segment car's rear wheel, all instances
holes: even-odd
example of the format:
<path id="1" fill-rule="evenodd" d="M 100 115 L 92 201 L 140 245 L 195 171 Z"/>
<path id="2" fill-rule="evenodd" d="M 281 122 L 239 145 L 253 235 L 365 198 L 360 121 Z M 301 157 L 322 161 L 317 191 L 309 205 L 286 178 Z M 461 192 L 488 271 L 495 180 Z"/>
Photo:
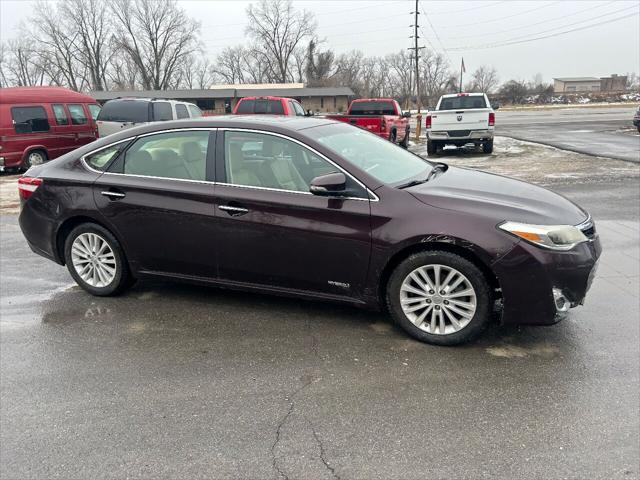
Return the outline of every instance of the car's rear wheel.
<path id="1" fill-rule="evenodd" d="M 437 144 L 434 142 L 430 140 L 427 140 L 427 151 L 428 155 L 435 155 L 437 151 Z"/>
<path id="2" fill-rule="evenodd" d="M 85 223 L 74 228 L 67 237 L 65 244 L 65 259 L 68 270 L 79 286 L 93 295 L 106 296 L 117 294 L 131 284 L 131 277 L 123 251 L 117 239 L 106 229 L 99 225 L 91 223 Z"/>
<path id="3" fill-rule="evenodd" d="M 421 341 L 438 345 L 455 345 L 465 343 L 474 339 L 483 331 L 490 319 L 491 294 L 487 280 L 478 267 L 468 260 L 458 255 L 443 251 L 425 251 L 410 256 L 398 265 L 390 277 L 387 288 L 387 306 L 395 321 L 411 336 Z"/>
<path id="4" fill-rule="evenodd" d="M 47 156 L 45 152 L 41 150 L 34 150 L 29 152 L 24 159 L 23 163 L 23 167 L 25 170 L 30 168 L 30 167 L 43 164 L 47 160 Z"/>
<path id="5" fill-rule="evenodd" d="M 493 139 L 483 143 L 483 152 L 486 154 L 491 154 L 493 151 Z"/>

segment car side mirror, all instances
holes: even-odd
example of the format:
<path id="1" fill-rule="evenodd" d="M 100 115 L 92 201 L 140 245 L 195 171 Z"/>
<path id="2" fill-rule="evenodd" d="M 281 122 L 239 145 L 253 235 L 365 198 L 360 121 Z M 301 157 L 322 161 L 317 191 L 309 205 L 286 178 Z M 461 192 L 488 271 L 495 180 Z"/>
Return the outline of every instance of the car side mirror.
<path id="1" fill-rule="evenodd" d="M 411 118 L 411 113 L 410 111 L 406 111 L 402 113 L 402 117 L 407 118 Z"/>
<path id="2" fill-rule="evenodd" d="M 496 102 L 497 103 L 492 104 L 493 111 L 494 110 L 498 110 L 500 108 L 500 104 Z"/>
<path id="3" fill-rule="evenodd" d="M 313 116 L 314 114 L 315 113 L 311 110 L 307 110 L 305 116 Z"/>
<path id="4" fill-rule="evenodd" d="M 309 190 L 312 194 L 320 196 L 339 196 L 346 192 L 346 176 L 342 173 L 337 172 L 319 176 L 312 179 Z"/>

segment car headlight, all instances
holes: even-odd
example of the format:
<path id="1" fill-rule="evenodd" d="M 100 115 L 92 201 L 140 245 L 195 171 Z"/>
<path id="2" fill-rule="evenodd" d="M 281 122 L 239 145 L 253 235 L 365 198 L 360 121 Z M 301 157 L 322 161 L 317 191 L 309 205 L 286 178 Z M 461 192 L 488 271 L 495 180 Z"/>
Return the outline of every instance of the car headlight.
<path id="1" fill-rule="evenodd" d="M 533 225 L 507 221 L 499 225 L 499 228 L 527 241 L 536 245 L 546 248 L 558 250 L 569 250 L 579 243 L 589 240 L 580 229 L 575 226 L 569 225 Z"/>

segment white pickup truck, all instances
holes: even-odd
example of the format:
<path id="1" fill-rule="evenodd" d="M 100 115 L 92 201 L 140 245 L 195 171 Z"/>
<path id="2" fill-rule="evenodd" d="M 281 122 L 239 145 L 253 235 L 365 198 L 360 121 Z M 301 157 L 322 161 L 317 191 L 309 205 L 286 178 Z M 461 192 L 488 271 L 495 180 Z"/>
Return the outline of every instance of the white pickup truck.
<path id="1" fill-rule="evenodd" d="M 485 93 L 459 93 L 442 95 L 435 109 L 427 113 L 426 122 L 427 150 L 430 155 L 435 154 L 446 145 L 463 146 L 472 142 L 477 147 L 482 146 L 484 153 L 492 154 L 495 119 L 494 108 L 498 109 L 496 104 L 493 109 Z"/>

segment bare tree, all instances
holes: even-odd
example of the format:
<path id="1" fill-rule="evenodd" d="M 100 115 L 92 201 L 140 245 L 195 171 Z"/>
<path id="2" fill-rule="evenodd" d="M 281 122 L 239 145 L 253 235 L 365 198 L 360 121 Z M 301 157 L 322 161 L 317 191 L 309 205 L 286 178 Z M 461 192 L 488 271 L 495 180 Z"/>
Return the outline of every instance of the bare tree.
<path id="1" fill-rule="evenodd" d="M 450 90 L 454 87 L 455 81 L 449 67 L 448 62 L 442 54 L 425 49 L 420 59 L 419 65 L 420 71 L 421 91 L 425 105 L 434 105 L 440 96 Z"/>
<path id="2" fill-rule="evenodd" d="M 306 53 L 306 65 L 305 72 L 308 85 L 313 87 L 326 86 L 334 84 L 331 78 L 334 72 L 334 61 L 335 55 L 330 49 L 323 52 L 317 50 L 320 41 L 316 39 L 312 39 L 308 45 Z"/>
<path id="3" fill-rule="evenodd" d="M 361 94 L 360 75 L 362 68 L 364 57 L 361 51 L 353 50 L 351 52 L 339 55 L 335 62 L 335 72 L 334 77 L 337 85 L 350 87 L 356 95 L 360 96 Z"/>
<path id="4" fill-rule="evenodd" d="M 25 37 L 22 38 L 9 40 L 3 50 L 3 61 L 2 70 L 3 84 L 17 86 L 36 86 L 50 83 L 50 77 L 46 74 L 47 69 L 42 58 L 33 47 L 31 42 Z"/>
<path id="5" fill-rule="evenodd" d="M 182 77 L 182 86 L 189 89 L 209 89 L 214 82 L 214 77 L 212 69 L 212 66 L 207 58 L 195 59 L 197 58 L 192 58 L 184 67 Z"/>
<path id="6" fill-rule="evenodd" d="M 471 81 L 465 90 L 470 91 L 474 91 L 486 93 L 491 93 L 497 88 L 499 81 L 496 69 L 493 67 L 482 65 L 473 72 L 471 76 Z"/>
<path id="7" fill-rule="evenodd" d="M 121 55 L 114 55 L 111 62 L 109 70 L 107 72 L 108 77 L 107 84 L 109 89 L 122 90 L 134 90 L 141 87 L 138 68 L 130 57 Z"/>
<path id="8" fill-rule="evenodd" d="M 293 77 L 291 70 L 294 51 L 306 38 L 313 36 L 316 26 L 312 13 L 306 11 L 300 12 L 295 11 L 290 0 L 261 0 L 257 7 L 252 4 L 247 8 L 248 24 L 246 32 L 255 42 L 254 48 L 260 55 L 260 60 L 266 64 L 268 73 L 271 81 L 284 83 Z"/>
<path id="9" fill-rule="evenodd" d="M 522 103 L 529 92 L 527 86 L 526 82 L 519 80 L 510 80 L 501 86 L 499 93 L 508 102 L 514 104 Z"/>
<path id="10" fill-rule="evenodd" d="M 401 50 L 400 52 L 387 55 L 385 59 L 391 83 L 391 89 L 394 97 L 402 103 L 406 102 L 412 95 L 413 80 L 412 77 L 412 54 L 405 50 Z"/>
<path id="11" fill-rule="evenodd" d="M 115 21 L 115 47 L 121 50 L 120 54 L 129 56 L 137 68 L 144 89 L 160 90 L 169 88 L 175 81 L 174 75 L 178 74 L 186 59 L 198 49 L 197 40 L 199 24 L 186 16 L 185 12 L 178 7 L 175 0 L 109 0 L 110 9 Z"/>
<path id="12" fill-rule="evenodd" d="M 106 89 L 107 72 L 113 51 L 110 47 L 110 41 L 112 33 L 112 26 L 109 21 L 110 17 L 107 4 L 104 0 L 62 0 L 59 6 L 58 22 L 62 17 L 66 23 L 73 27 L 68 30 L 74 30 L 74 38 L 77 50 L 76 54 L 79 61 L 86 67 L 90 89 L 99 91 Z"/>

